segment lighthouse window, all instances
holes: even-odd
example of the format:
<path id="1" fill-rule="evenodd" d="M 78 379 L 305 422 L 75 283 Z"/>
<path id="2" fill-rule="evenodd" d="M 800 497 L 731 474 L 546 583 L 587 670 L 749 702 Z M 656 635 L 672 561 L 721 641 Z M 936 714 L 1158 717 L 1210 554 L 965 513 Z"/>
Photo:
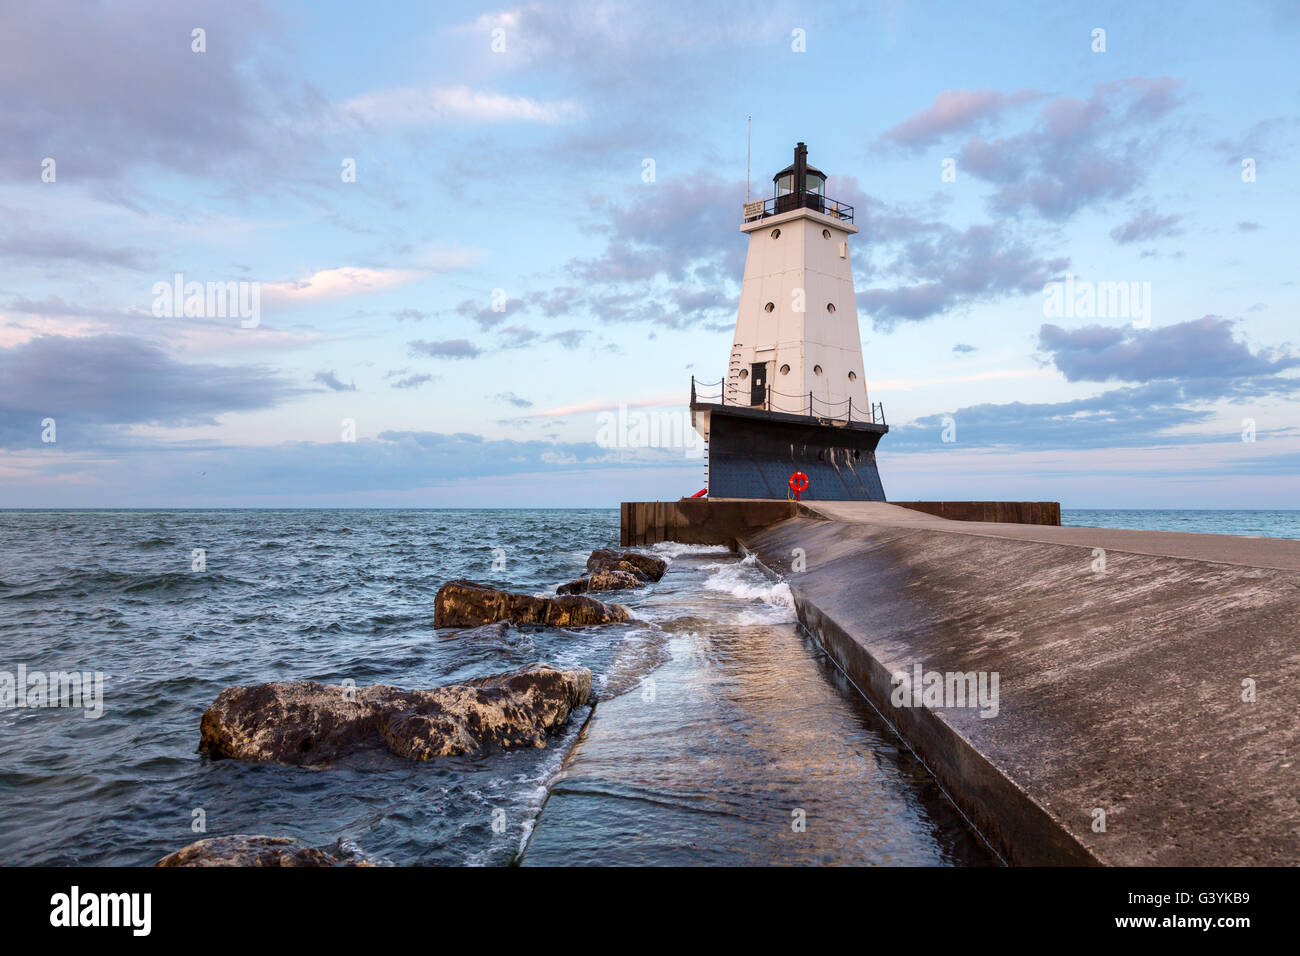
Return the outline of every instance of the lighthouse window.
<path id="1" fill-rule="evenodd" d="M 836 306 L 832 303 L 828 303 L 826 307 L 828 313 L 833 314 L 836 312 Z"/>
<path id="2" fill-rule="evenodd" d="M 769 302 L 764 306 L 765 311 L 769 313 L 773 312 L 775 307 L 773 302 Z"/>
<path id="3" fill-rule="evenodd" d="M 744 379 L 748 378 L 748 370 L 742 368 L 739 373 L 739 378 Z"/>
<path id="4" fill-rule="evenodd" d="M 776 239 L 780 237 L 781 232 L 779 228 L 774 228 L 771 232 L 771 238 Z"/>
<path id="5" fill-rule="evenodd" d="M 828 240 L 832 238 L 831 234 L 829 229 L 823 229 L 823 237 Z"/>
<path id="6" fill-rule="evenodd" d="M 855 371 L 848 371 L 848 379 L 851 381 L 856 381 L 857 377 Z"/>
<path id="7" fill-rule="evenodd" d="M 823 368 L 819 365 L 815 365 L 813 370 L 815 375 L 819 376 L 823 374 Z"/>
<path id="8" fill-rule="evenodd" d="M 787 364 L 783 364 L 780 368 L 780 372 L 783 376 L 789 374 L 790 370 L 790 366 Z"/>
<path id="9" fill-rule="evenodd" d="M 793 173 L 789 173 L 779 177 L 776 184 L 777 188 L 776 192 L 778 197 L 792 193 L 794 190 L 794 178 Z"/>

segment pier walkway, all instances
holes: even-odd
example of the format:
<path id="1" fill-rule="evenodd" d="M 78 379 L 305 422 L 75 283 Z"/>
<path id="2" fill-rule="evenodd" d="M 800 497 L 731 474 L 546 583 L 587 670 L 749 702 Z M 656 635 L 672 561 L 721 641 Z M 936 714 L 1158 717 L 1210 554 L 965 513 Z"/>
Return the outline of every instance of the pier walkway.
<path id="1" fill-rule="evenodd" d="M 802 623 L 921 759 L 970 820 L 1008 862 L 1029 864 L 1295 865 L 1300 854 L 1300 542 L 1285 539 L 950 521 L 884 503 L 803 503 L 796 516 L 738 536 L 739 545 L 790 584 Z M 898 706 L 894 674 L 915 674 L 998 675 L 997 715 L 949 695 L 917 706 Z"/>

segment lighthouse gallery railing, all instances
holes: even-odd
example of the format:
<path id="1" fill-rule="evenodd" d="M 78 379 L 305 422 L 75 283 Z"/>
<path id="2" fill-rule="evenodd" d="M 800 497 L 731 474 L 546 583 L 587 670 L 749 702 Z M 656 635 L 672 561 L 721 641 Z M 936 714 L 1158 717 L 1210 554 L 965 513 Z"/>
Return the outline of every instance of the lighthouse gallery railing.
<path id="1" fill-rule="evenodd" d="M 763 200 L 760 213 L 757 199 L 747 205 L 743 221 L 748 222 L 802 208 L 806 208 L 850 223 L 854 222 L 854 206 L 817 194 L 805 192 L 802 196 L 792 193 Z"/>
<path id="2" fill-rule="evenodd" d="M 869 409 L 854 408 L 851 398 L 841 402 L 832 402 L 818 398 L 811 391 L 806 394 L 790 394 L 777 391 L 770 385 L 765 386 L 765 399 L 761 406 L 739 401 L 734 398 L 728 403 L 725 379 L 714 383 L 699 383 L 691 376 L 691 404 L 717 402 L 718 404 L 749 408 L 761 407 L 765 410 L 781 412 L 837 422 L 887 425 L 881 402 L 871 402 Z M 716 393 L 699 391 L 699 389 L 719 389 Z M 787 402 L 774 402 L 773 397 L 787 399 Z"/>

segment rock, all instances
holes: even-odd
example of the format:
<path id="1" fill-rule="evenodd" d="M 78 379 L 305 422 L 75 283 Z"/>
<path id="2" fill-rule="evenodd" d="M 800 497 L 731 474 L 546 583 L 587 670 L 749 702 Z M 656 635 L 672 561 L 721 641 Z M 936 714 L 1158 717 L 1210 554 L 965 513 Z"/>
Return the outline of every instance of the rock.
<path id="1" fill-rule="evenodd" d="M 524 746 L 545 748 L 547 735 L 564 724 L 573 710 L 586 704 L 591 696 L 591 672 L 586 668 L 560 671 L 548 664 L 536 664 L 513 672 L 468 680 L 461 684 L 422 694 L 427 695 L 393 716 L 384 727 L 384 737 L 393 752 L 416 759 L 475 752 L 487 743 L 505 748 Z"/>
<path id="2" fill-rule="evenodd" d="M 507 620 L 517 624 L 533 623 L 559 627 L 570 627 L 623 622 L 629 619 L 628 609 L 618 604 L 606 604 L 589 597 L 575 595 L 541 598 L 503 591 L 464 580 L 456 580 L 444 584 L 435 596 L 434 627 L 476 627 L 499 620 Z"/>
<path id="3" fill-rule="evenodd" d="M 153 865 L 157 867 L 318 867 L 359 865 L 355 860 L 336 856 L 324 850 L 310 847 L 293 838 L 243 834 L 202 839 L 164 857 Z"/>
<path id="4" fill-rule="evenodd" d="M 589 557 L 586 564 L 588 572 L 603 570 L 623 571 L 636 574 L 646 580 L 653 582 L 659 581 L 667 570 L 668 564 L 662 559 L 632 551 L 619 551 L 612 549 L 596 549 Z"/>
<path id="5" fill-rule="evenodd" d="M 360 689 L 302 681 L 231 687 L 223 690 L 201 717 L 199 752 L 213 756 L 304 765 L 330 761 L 357 750 L 383 746 L 377 700 L 395 689 L 378 685 Z"/>
<path id="6" fill-rule="evenodd" d="M 327 763 L 358 750 L 383 748 L 412 759 L 475 753 L 487 747 L 544 747 L 547 735 L 564 724 L 572 710 L 586 704 L 591 695 L 591 672 L 584 667 L 565 671 L 543 663 L 429 690 L 403 690 L 382 684 L 358 689 L 307 681 L 271 683 L 227 688 L 201 716 L 199 751 L 214 757 L 299 765 Z"/>
<path id="7" fill-rule="evenodd" d="M 627 571 L 599 570 L 557 587 L 557 594 L 578 594 L 590 591 L 601 591 L 644 587 L 645 578 Z"/>

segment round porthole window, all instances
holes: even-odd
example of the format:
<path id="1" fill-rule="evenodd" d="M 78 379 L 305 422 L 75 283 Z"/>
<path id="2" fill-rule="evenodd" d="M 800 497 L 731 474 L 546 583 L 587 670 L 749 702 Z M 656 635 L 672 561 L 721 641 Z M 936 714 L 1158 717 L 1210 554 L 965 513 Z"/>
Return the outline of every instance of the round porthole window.
<path id="1" fill-rule="evenodd" d="M 855 371 L 848 371 L 848 379 L 851 381 L 856 381 L 857 377 Z"/>
<path id="2" fill-rule="evenodd" d="M 832 238 L 830 231 L 827 229 L 823 229 L 823 237 L 828 240 Z"/>
<path id="3" fill-rule="evenodd" d="M 741 369 L 739 373 L 739 378 L 743 380 L 747 378 L 749 373 L 747 369 Z"/>
<path id="4" fill-rule="evenodd" d="M 828 303 L 826 307 L 828 313 L 833 315 L 836 311 L 836 306 L 832 303 Z"/>
<path id="5" fill-rule="evenodd" d="M 787 375 L 790 371 L 790 366 L 787 364 L 783 364 L 779 370 L 782 375 Z"/>
<path id="6" fill-rule="evenodd" d="M 778 228 L 774 228 L 771 232 L 771 238 L 775 239 L 779 238 L 781 234 L 781 230 Z"/>
<path id="7" fill-rule="evenodd" d="M 769 302 L 764 306 L 764 310 L 769 313 L 773 312 L 775 307 L 773 302 Z"/>
<path id="8" fill-rule="evenodd" d="M 815 365 L 813 369 L 815 375 L 819 376 L 823 374 L 823 368 L 819 365 Z"/>

